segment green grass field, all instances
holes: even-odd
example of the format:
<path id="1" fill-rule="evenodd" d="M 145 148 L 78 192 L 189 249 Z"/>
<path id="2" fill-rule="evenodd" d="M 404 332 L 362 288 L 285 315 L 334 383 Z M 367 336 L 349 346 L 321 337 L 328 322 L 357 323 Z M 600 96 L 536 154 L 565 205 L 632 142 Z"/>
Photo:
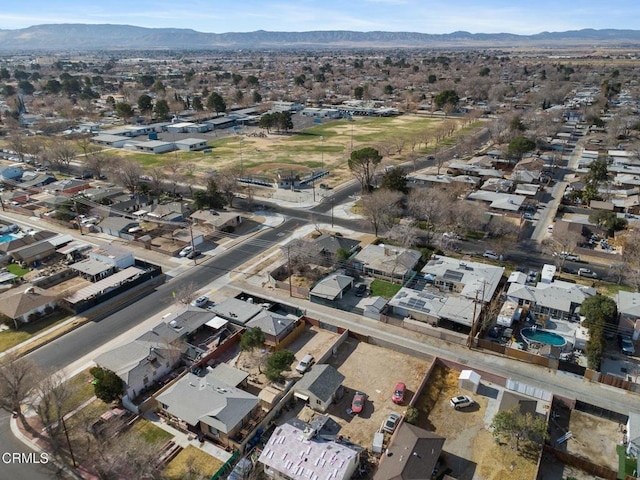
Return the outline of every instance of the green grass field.
<path id="1" fill-rule="evenodd" d="M 380 296 L 389 299 L 391 298 L 400 290 L 402 286 L 398 284 L 394 284 L 383 280 L 376 279 L 370 284 L 371 296 Z"/>
<path id="2" fill-rule="evenodd" d="M 15 330 L 12 328 L 0 332 L 0 353 L 19 344 L 28 340 L 35 335 L 69 318 L 68 314 L 66 312 L 56 311 L 45 318 L 31 323 L 21 324 L 19 330 Z"/>

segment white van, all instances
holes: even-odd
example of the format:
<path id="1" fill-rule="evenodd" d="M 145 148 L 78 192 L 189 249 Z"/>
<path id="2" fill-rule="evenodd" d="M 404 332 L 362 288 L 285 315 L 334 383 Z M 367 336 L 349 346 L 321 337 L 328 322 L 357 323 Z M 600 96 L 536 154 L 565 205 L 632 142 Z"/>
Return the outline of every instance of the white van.
<path id="1" fill-rule="evenodd" d="M 302 374 L 305 373 L 312 364 L 314 360 L 314 357 L 310 354 L 306 354 L 303 358 L 298 364 L 295 369 L 296 369 L 296 371 Z"/>

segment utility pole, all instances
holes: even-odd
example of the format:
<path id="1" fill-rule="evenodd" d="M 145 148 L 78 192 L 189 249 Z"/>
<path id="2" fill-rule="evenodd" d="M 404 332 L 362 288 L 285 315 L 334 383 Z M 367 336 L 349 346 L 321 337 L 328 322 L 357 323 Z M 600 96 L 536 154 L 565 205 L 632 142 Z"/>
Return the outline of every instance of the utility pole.
<path id="1" fill-rule="evenodd" d="M 334 226 L 334 200 L 332 197 L 331 202 L 331 223 L 332 229 Z"/>
<path id="2" fill-rule="evenodd" d="M 83 230 L 82 232 L 82 227 L 79 215 L 78 204 L 77 206 L 77 201 L 75 198 L 73 199 L 75 214 L 76 212 L 76 222 L 78 226 L 80 234 L 83 235 L 84 235 Z"/>
<path id="3" fill-rule="evenodd" d="M 63 426 L 63 427 L 69 450 L 73 465 L 74 468 L 78 466 L 73 452 L 68 432 L 64 418 L 62 415 L 61 422 Z"/>
<path id="4" fill-rule="evenodd" d="M 195 252 L 194 238 L 193 237 L 192 225 L 190 221 L 189 224 L 189 228 L 191 244 L 191 252 Z M 194 265 L 197 265 L 197 262 L 195 253 L 193 255 L 193 259 Z"/>
<path id="5" fill-rule="evenodd" d="M 484 298 L 486 282 L 485 280 L 482 280 L 482 291 L 478 288 L 476 291 L 474 301 L 473 315 L 472 319 L 471 326 L 467 343 L 468 348 L 471 349 L 473 345 L 473 338 L 475 337 L 476 323 L 477 325 L 476 319 L 477 307 L 479 302 L 484 302 Z M 482 297 L 480 299 L 478 294 L 482 293 Z"/>
<path id="6" fill-rule="evenodd" d="M 292 296 L 292 277 L 293 273 L 291 265 L 290 245 L 287 245 L 288 266 L 289 280 L 289 294 L 291 298 Z"/>

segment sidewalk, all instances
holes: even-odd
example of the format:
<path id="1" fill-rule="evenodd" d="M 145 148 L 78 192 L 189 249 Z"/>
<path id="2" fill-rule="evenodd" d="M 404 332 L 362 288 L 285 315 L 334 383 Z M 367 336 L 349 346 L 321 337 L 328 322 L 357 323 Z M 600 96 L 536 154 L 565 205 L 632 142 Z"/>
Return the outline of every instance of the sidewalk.
<path id="1" fill-rule="evenodd" d="M 398 346 L 415 355 L 424 354 L 448 359 L 508 378 L 522 382 L 567 398 L 576 398 L 593 405 L 628 415 L 630 411 L 640 414 L 640 402 L 637 395 L 628 391 L 597 383 L 591 383 L 580 377 L 562 371 L 551 371 L 534 365 L 500 356 L 487 351 L 469 349 L 463 346 L 451 344 L 439 339 L 397 327 L 359 315 L 313 303 L 303 299 L 289 297 L 288 292 L 275 289 L 267 291 L 249 283 L 239 281 L 228 287 L 236 291 L 243 291 L 272 301 L 293 304 L 304 310 L 305 314 L 328 324 L 351 330 L 356 333 Z"/>

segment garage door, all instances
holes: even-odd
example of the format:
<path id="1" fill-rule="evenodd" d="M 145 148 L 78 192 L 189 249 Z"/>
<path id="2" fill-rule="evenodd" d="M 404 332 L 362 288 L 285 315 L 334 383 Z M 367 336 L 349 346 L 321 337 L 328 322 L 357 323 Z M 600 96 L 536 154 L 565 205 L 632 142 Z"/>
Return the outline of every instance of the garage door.
<path id="1" fill-rule="evenodd" d="M 310 401 L 309 400 L 309 396 L 301 394 L 302 393 L 294 392 L 294 396 L 306 402 Z"/>

